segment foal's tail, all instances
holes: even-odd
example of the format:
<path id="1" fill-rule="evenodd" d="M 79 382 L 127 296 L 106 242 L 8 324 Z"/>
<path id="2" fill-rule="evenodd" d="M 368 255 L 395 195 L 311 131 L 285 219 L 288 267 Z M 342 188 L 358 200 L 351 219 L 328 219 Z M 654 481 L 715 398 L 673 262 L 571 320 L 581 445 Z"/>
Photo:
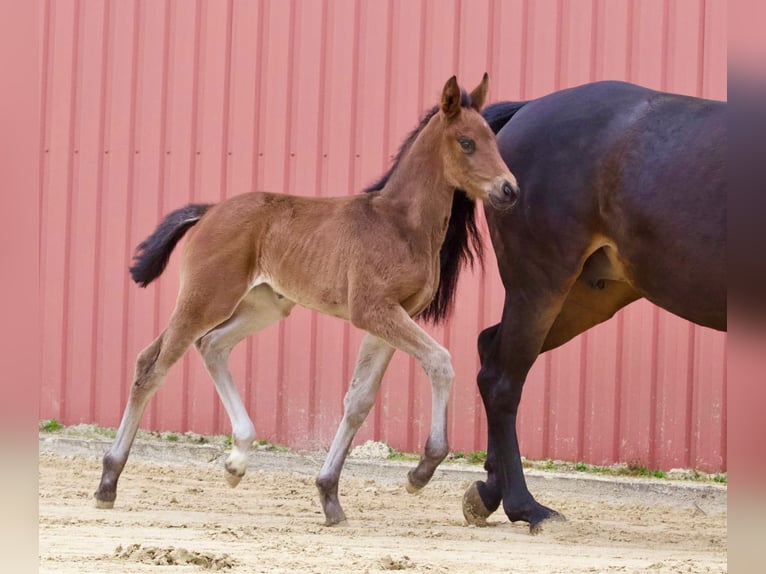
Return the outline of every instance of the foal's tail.
<path id="1" fill-rule="evenodd" d="M 152 234 L 139 245 L 133 258 L 134 264 L 129 269 L 133 280 L 141 286 L 145 287 L 163 272 L 168 262 L 172 250 L 187 231 L 191 227 L 211 208 L 213 204 L 191 204 L 169 213 Z"/>
<path id="2" fill-rule="evenodd" d="M 482 115 L 488 123 L 496 135 L 500 130 L 527 102 L 499 102 L 487 106 L 481 111 Z"/>

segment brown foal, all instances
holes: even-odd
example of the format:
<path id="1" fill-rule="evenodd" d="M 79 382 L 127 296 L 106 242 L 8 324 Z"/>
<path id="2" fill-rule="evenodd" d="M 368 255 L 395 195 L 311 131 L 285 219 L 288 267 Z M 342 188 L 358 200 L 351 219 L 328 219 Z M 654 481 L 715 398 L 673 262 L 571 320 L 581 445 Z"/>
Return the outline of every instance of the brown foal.
<path id="1" fill-rule="evenodd" d="M 448 225 L 455 187 L 463 189 L 471 199 L 490 200 L 499 208 L 514 203 L 519 191 L 515 179 L 500 156 L 493 132 L 479 113 L 487 93 L 488 75 L 470 95 L 462 92 L 453 76 L 444 87 L 439 108 L 402 153 L 384 188 L 377 192 L 336 198 L 309 198 L 259 192 L 247 193 L 214 205 L 190 205 L 171 213 L 138 249 L 132 277 L 144 286 L 161 273 L 175 244 L 189 229 L 189 237 L 182 255 L 181 284 L 175 309 L 165 330 L 138 356 L 129 400 L 114 442 L 103 458 L 103 475 L 95 495 L 98 508 L 113 507 L 117 482 L 126 461 L 144 409 L 171 366 L 195 343 L 231 421 L 233 449 L 225 464 L 227 482 L 236 487 L 246 470 L 248 453 L 256 432 L 229 372 L 228 357 L 233 347 L 249 335 L 288 316 L 295 304 L 347 320 L 365 332 L 350 387 L 344 399 L 344 416 L 316 482 L 328 526 L 346 520 L 338 498 L 338 481 L 351 441 L 373 405 L 381 379 L 395 349 L 400 349 L 419 361 L 432 384 L 432 421 L 425 451 L 416 468 L 409 472 L 407 488 L 412 493 L 425 486 L 447 453 L 447 402 L 454 373 L 449 353 L 413 320 L 432 301 L 440 280 L 439 255 Z"/>

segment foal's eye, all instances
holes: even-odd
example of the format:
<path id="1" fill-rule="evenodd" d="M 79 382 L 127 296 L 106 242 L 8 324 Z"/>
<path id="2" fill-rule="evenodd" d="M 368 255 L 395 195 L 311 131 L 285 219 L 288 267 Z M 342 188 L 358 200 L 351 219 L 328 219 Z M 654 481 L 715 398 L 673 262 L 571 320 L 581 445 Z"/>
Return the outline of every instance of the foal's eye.
<path id="1" fill-rule="evenodd" d="M 458 141 L 462 149 L 466 154 L 472 154 L 475 150 L 475 141 L 469 138 L 465 137 L 459 137 Z"/>

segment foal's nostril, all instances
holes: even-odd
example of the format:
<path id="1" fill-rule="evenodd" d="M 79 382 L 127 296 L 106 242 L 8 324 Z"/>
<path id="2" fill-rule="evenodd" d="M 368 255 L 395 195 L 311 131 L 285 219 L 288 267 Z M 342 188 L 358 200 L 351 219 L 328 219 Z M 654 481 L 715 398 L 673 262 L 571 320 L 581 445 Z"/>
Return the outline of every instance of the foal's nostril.
<path id="1" fill-rule="evenodd" d="M 515 199 L 516 193 L 509 181 L 505 181 L 502 186 L 502 191 L 505 199 Z"/>

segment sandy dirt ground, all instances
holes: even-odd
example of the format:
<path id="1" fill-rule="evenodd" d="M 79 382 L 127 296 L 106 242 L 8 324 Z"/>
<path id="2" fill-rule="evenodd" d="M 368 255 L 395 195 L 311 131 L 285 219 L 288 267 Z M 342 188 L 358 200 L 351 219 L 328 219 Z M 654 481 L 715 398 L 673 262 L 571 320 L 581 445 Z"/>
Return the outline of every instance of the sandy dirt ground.
<path id="1" fill-rule="evenodd" d="M 509 523 L 501 511 L 492 516 L 486 529 L 466 526 L 459 502 L 466 487 L 484 474 L 481 468 L 443 464 L 432 482 L 418 495 L 407 495 L 402 483 L 410 463 L 350 460 L 341 479 L 340 494 L 348 519 L 347 525 L 325 528 L 313 481 L 323 456 L 265 452 L 254 452 L 247 475 L 235 490 L 226 486 L 220 447 L 137 443 L 119 485 L 116 506 L 111 510 L 96 510 L 92 496 L 100 476 L 100 458 L 109 442 L 41 436 L 39 464 L 39 532 L 40 572 L 69 574 L 192 573 L 215 571 L 238 573 L 358 572 L 371 574 L 401 569 L 412 573 L 509 572 L 544 573 L 619 572 L 727 572 L 726 488 L 720 485 L 553 474 L 530 470 L 528 481 L 538 500 L 563 512 L 569 520 L 547 525 L 541 534 L 531 536 L 526 525 Z"/>

